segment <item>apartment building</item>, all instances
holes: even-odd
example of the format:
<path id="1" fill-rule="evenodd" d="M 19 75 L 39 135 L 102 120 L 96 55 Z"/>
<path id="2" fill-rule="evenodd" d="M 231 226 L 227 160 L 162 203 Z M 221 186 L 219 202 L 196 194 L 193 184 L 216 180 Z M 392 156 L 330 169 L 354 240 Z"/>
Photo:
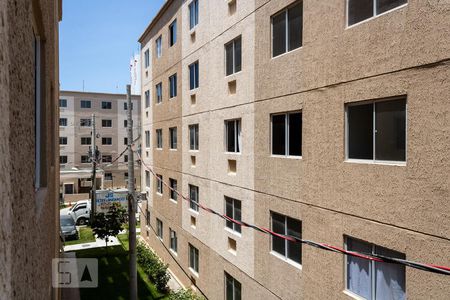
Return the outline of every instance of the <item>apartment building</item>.
<path id="1" fill-rule="evenodd" d="M 442 1 L 396 0 L 345 1 L 243 0 L 168 0 L 140 37 L 142 69 L 142 158 L 158 177 L 142 167 L 142 190 L 149 195 L 141 216 L 147 226 L 142 226 L 142 237 L 168 263 L 173 274 L 186 286 L 192 286 L 211 299 L 446 299 L 450 293 L 450 286 L 446 276 L 397 265 L 373 262 L 294 243 L 229 222 L 198 207 L 198 203 L 235 219 L 267 228 L 279 234 L 325 243 L 351 250 L 444 265 L 450 261 L 450 206 L 449 121 L 450 30 L 449 5 Z M 186 202 L 168 186 L 189 198 Z"/>
<path id="2" fill-rule="evenodd" d="M 67 202 L 90 198 L 89 194 L 92 184 L 92 164 L 89 153 L 92 143 L 92 115 L 95 115 L 96 139 L 96 146 L 100 154 L 97 175 L 97 189 L 103 189 L 126 188 L 128 175 L 128 153 L 124 154 L 118 158 L 127 147 L 127 102 L 125 94 L 94 93 L 90 92 L 61 91 L 59 101 L 60 116 L 59 123 L 60 164 L 61 168 L 60 193 L 61 197 Z M 132 95 L 133 135 L 135 139 L 139 137 L 140 131 L 140 97 Z M 136 163 L 135 176 L 136 183 L 140 183 L 140 166 Z"/>
<path id="3" fill-rule="evenodd" d="M 0 180 L 0 299 L 59 299 L 59 291 L 52 288 L 52 259 L 59 257 L 60 242 L 59 235 L 58 185 L 59 166 L 57 161 L 58 133 L 58 92 L 59 80 L 58 30 L 62 15 L 62 1 L 50 0 L 16 1 L 7 0 L 0 3 Z"/>

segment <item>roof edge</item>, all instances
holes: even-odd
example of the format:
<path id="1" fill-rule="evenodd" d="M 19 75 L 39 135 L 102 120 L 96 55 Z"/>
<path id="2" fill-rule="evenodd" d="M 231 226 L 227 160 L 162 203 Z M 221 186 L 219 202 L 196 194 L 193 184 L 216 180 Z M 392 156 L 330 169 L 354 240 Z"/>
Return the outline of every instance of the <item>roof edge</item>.
<path id="1" fill-rule="evenodd" d="M 167 10 L 168 8 L 175 0 L 167 0 L 164 4 L 160 9 L 156 15 L 152 20 L 145 30 L 141 35 L 138 40 L 139 43 L 143 43 L 142 42 L 144 38 L 148 33 L 155 25 L 156 23 L 162 16 Z"/>
<path id="2" fill-rule="evenodd" d="M 65 94 L 81 94 L 79 95 L 88 94 L 103 95 L 122 96 L 126 97 L 126 94 L 124 93 L 113 93 L 99 92 L 81 91 L 74 91 L 64 90 L 60 90 L 60 95 Z M 133 97 L 141 97 L 141 95 L 130 95 Z"/>

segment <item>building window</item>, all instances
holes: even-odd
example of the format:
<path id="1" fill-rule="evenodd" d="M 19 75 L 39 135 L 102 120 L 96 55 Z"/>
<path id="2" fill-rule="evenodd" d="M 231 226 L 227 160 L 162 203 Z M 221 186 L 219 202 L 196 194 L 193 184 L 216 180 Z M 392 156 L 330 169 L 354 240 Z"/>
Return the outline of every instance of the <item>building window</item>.
<path id="1" fill-rule="evenodd" d="M 157 174 L 156 178 L 157 184 L 157 193 L 161 194 L 162 196 L 163 192 L 163 176 Z"/>
<path id="2" fill-rule="evenodd" d="M 199 150 L 199 125 L 197 124 L 193 124 L 195 125 L 189 125 L 189 134 L 190 146 L 190 150 Z"/>
<path id="3" fill-rule="evenodd" d="M 189 72 L 190 86 L 190 90 L 192 90 L 199 87 L 199 62 L 197 61 L 189 65 Z"/>
<path id="4" fill-rule="evenodd" d="M 146 148 L 150 148 L 150 131 L 146 130 L 148 131 L 145 131 L 145 144 Z"/>
<path id="5" fill-rule="evenodd" d="M 235 279 L 230 275 L 226 272 L 225 273 L 225 299 L 228 300 L 241 300 L 241 283 Z"/>
<path id="6" fill-rule="evenodd" d="M 160 58 L 162 55 L 162 36 L 160 35 L 156 40 L 156 50 L 157 58 Z"/>
<path id="7" fill-rule="evenodd" d="M 103 155 L 102 158 L 102 162 L 105 163 L 111 163 L 112 161 L 112 156 L 110 155 Z"/>
<path id="8" fill-rule="evenodd" d="M 127 180 L 129 176 L 128 172 L 125 172 L 124 175 L 124 179 Z"/>
<path id="9" fill-rule="evenodd" d="M 62 108 L 66 108 L 67 106 L 67 99 L 59 99 L 59 107 Z"/>
<path id="10" fill-rule="evenodd" d="M 394 100 L 367 102 L 360 104 L 348 104 L 347 109 L 347 159 L 356 159 L 382 161 L 400 161 L 404 162 L 406 159 L 406 98 Z"/>
<path id="11" fill-rule="evenodd" d="M 366 299 L 406 299 L 405 286 L 405 266 L 401 265 L 371 261 L 353 256 L 346 256 L 346 289 L 350 292 Z M 402 259 L 406 258 L 405 254 L 355 239 L 346 236 L 346 246 L 347 250 L 371 254 L 375 254 Z"/>
<path id="12" fill-rule="evenodd" d="M 102 109 L 112 109 L 112 103 L 108 101 L 102 101 Z"/>
<path id="13" fill-rule="evenodd" d="M 145 92 L 145 106 L 147 109 L 150 105 L 150 91 L 148 90 L 146 91 Z"/>
<path id="14" fill-rule="evenodd" d="M 301 232 L 302 226 L 301 221 L 296 219 L 292 218 L 273 212 L 271 213 L 272 225 L 272 231 L 279 234 L 289 236 L 300 239 L 302 238 Z M 302 263 L 302 253 L 301 244 L 292 242 L 276 236 L 272 236 L 272 251 L 283 257 L 287 260 L 300 264 Z"/>
<path id="15" fill-rule="evenodd" d="M 102 120 L 102 127 L 104 127 L 108 128 L 112 127 L 112 120 L 104 119 L 106 120 Z"/>
<path id="16" fill-rule="evenodd" d="M 63 127 L 67 126 L 67 118 L 60 118 L 59 121 L 59 126 L 65 126 Z"/>
<path id="17" fill-rule="evenodd" d="M 103 137 L 102 140 L 102 145 L 112 145 L 112 138 L 108 137 Z"/>
<path id="18" fill-rule="evenodd" d="M 156 218 L 157 226 L 157 235 L 162 241 L 163 239 L 163 223 L 160 219 Z"/>
<path id="19" fill-rule="evenodd" d="M 241 64 L 242 60 L 241 55 L 241 36 L 239 36 L 239 37 L 230 42 L 225 45 L 226 70 L 226 74 L 227 76 L 237 72 L 241 71 Z"/>
<path id="20" fill-rule="evenodd" d="M 81 137 L 81 145 L 91 145 L 91 137 Z"/>
<path id="21" fill-rule="evenodd" d="M 189 185 L 189 190 L 190 204 L 190 208 L 193 210 L 198 212 L 199 210 L 199 205 L 198 207 L 199 199 L 199 189 L 198 187 L 193 185 Z"/>
<path id="22" fill-rule="evenodd" d="M 169 179 L 170 187 L 170 199 L 177 201 L 177 180 L 171 178 Z"/>
<path id="23" fill-rule="evenodd" d="M 193 0 L 189 5 L 189 15 L 190 25 L 190 29 L 193 29 L 197 24 L 198 26 L 199 18 L 199 7 L 198 0 Z"/>
<path id="24" fill-rule="evenodd" d="M 126 102 L 125 101 L 123 106 L 125 111 L 126 110 L 128 109 L 128 103 Z M 131 103 L 131 110 L 133 110 L 133 103 Z"/>
<path id="25" fill-rule="evenodd" d="M 272 17 L 272 56 L 274 57 L 298 48 L 302 46 L 303 7 L 303 3 L 300 1 L 292 5 L 273 16 Z"/>
<path id="26" fill-rule="evenodd" d="M 146 187 L 148 187 L 149 189 L 150 185 L 150 173 L 149 171 L 145 171 L 145 179 Z"/>
<path id="27" fill-rule="evenodd" d="M 199 250 L 189 243 L 189 266 L 194 272 L 198 273 L 199 271 Z"/>
<path id="28" fill-rule="evenodd" d="M 272 155 L 297 156 L 302 156 L 302 112 L 289 112 L 291 113 L 275 114 L 271 116 L 272 130 Z"/>
<path id="29" fill-rule="evenodd" d="M 241 121 L 239 120 L 227 120 L 226 122 L 225 120 L 226 142 L 226 151 L 229 152 L 238 153 L 240 152 L 241 136 Z"/>
<path id="30" fill-rule="evenodd" d="M 91 101 L 87 100 L 81 100 L 81 108 L 91 108 Z"/>
<path id="31" fill-rule="evenodd" d="M 91 119 L 80 119 L 80 126 L 83 127 L 91 127 Z"/>
<path id="32" fill-rule="evenodd" d="M 175 231 L 170 228 L 170 249 L 175 253 L 177 253 L 177 236 L 176 231 Z"/>
<path id="33" fill-rule="evenodd" d="M 156 129 L 156 138 L 157 146 L 155 146 L 159 149 L 162 149 L 163 147 L 163 142 L 162 129 Z"/>
<path id="34" fill-rule="evenodd" d="M 407 0 L 347 0 L 348 26 L 355 24 L 372 17 L 383 13 L 403 5 L 407 3 Z"/>
<path id="35" fill-rule="evenodd" d="M 145 63 L 145 68 L 148 68 L 150 65 L 150 53 L 148 48 L 144 53 Z"/>
<path id="36" fill-rule="evenodd" d="M 67 164 L 68 160 L 68 157 L 66 156 L 60 156 L 60 164 Z"/>
<path id="37" fill-rule="evenodd" d="M 113 179 L 112 173 L 108 172 L 107 171 L 104 175 L 104 180 L 110 181 L 114 180 Z"/>
<path id="38" fill-rule="evenodd" d="M 170 138 L 170 149 L 177 149 L 177 127 L 172 127 L 174 128 L 169 128 Z"/>
<path id="39" fill-rule="evenodd" d="M 124 155 L 124 162 L 128 162 L 128 155 Z"/>
<path id="40" fill-rule="evenodd" d="M 173 98 L 177 96 L 177 74 L 175 74 L 169 77 L 169 92 L 170 98 Z"/>
<path id="41" fill-rule="evenodd" d="M 89 157 L 90 156 L 85 155 L 81 155 L 81 163 L 90 163 L 91 161 Z"/>
<path id="42" fill-rule="evenodd" d="M 229 217 L 237 221 L 241 221 L 241 201 L 232 198 L 226 197 L 225 198 L 225 214 Z M 241 233 L 241 225 L 235 223 L 228 220 L 226 222 L 226 227 L 236 232 Z"/>
<path id="43" fill-rule="evenodd" d="M 126 136 L 124 139 L 124 145 L 128 145 L 128 139 Z"/>
<path id="44" fill-rule="evenodd" d="M 59 137 L 59 144 L 62 145 L 67 145 L 68 141 L 67 137 Z"/>
<path id="45" fill-rule="evenodd" d="M 169 45 L 170 47 L 174 45 L 176 43 L 177 37 L 177 20 L 175 19 L 169 26 Z"/>
<path id="46" fill-rule="evenodd" d="M 128 124 L 127 120 L 124 120 L 124 126 L 126 129 Z"/>
<path id="47" fill-rule="evenodd" d="M 157 84 L 155 88 L 156 92 L 156 103 L 158 104 L 162 102 L 162 84 L 161 82 Z"/>
<path id="48" fill-rule="evenodd" d="M 150 216 L 150 212 L 149 207 L 147 204 L 146 213 L 146 226 L 150 227 L 150 220 L 151 222 Z"/>

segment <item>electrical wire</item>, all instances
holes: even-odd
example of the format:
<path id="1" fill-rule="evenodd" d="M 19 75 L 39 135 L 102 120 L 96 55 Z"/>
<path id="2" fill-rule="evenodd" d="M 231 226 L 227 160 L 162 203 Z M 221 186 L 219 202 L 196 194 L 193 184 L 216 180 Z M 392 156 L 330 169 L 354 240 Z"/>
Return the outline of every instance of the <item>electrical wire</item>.
<path id="1" fill-rule="evenodd" d="M 295 243 L 301 243 L 320 249 L 360 258 L 372 261 L 379 262 L 398 264 L 421 270 L 444 275 L 450 275 L 450 269 L 449 267 L 423 263 L 398 258 L 390 257 L 372 253 L 364 253 L 355 251 L 351 251 L 338 247 L 326 244 L 303 239 L 289 235 L 280 234 L 266 228 L 242 221 L 236 220 L 226 215 L 220 213 L 212 209 L 194 201 L 183 195 L 164 181 L 142 160 L 139 151 L 135 151 L 142 164 L 145 168 L 148 171 L 165 186 L 178 195 L 184 200 L 194 207 L 200 208 L 210 213 L 217 215 L 223 219 L 244 227 L 248 227 L 260 232 Z"/>

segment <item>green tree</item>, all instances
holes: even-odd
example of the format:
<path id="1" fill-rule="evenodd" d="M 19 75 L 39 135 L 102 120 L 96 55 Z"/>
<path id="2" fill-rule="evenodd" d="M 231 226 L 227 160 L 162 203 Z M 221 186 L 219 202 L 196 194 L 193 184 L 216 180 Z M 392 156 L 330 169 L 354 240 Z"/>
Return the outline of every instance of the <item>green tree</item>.
<path id="1" fill-rule="evenodd" d="M 127 214 L 125 210 L 119 204 L 115 203 L 109 208 L 108 213 L 101 213 L 95 214 L 94 220 L 91 225 L 92 229 L 94 233 L 97 237 L 101 239 L 105 239 L 106 243 L 105 249 L 107 249 L 109 238 L 113 236 L 117 236 L 124 228 L 124 224 L 126 223 L 127 219 Z"/>

